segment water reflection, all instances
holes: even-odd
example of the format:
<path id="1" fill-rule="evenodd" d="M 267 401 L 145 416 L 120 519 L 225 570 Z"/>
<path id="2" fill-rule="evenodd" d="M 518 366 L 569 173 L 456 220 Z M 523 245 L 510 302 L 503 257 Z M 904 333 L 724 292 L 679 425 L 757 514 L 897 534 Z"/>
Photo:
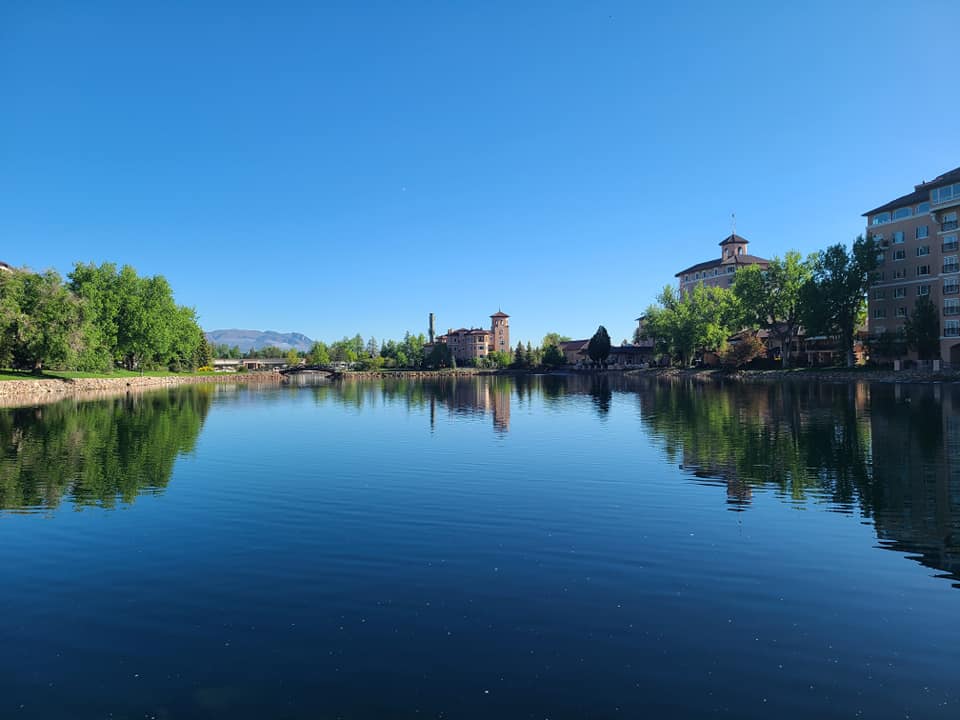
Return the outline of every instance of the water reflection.
<path id="1" fill-rule="evenodd" d="M 732 386 L 653 382 L 637 390 L 643 422 L 668 459 L 704 482 L 725 484 L 729 508 L 741 512 L 750 506 L 755 488 L 772 488 L 782 500 L 792 503 L 825 502 L 830 510 L 859 514 L 873 520 L 881 546 L 915 556 L 922 564 L 944 571 L 951 579 L 960 579 L 960 422 L 960 388 L 953 385 L 930 386 L 814 384 L 800 383 L 755 386 L 736 384 Z"/>
<path id="2" fill-rule="evenodd" d="M 192 387 L 179 390 L 130 395 L 89 402 L 66 401 L 46 406 L 0 411 L 0 508 L 7 510 L 39 510 L 57 508 L 65 499 L 77 506 L 97 505 L 107 507 L 113 506 L 119 501 L 130 503 L 141 493 L 160 491 L 168 484 L 176 457 L 192 450 L 207 414 L 213 389 L 209 387 Z"/>

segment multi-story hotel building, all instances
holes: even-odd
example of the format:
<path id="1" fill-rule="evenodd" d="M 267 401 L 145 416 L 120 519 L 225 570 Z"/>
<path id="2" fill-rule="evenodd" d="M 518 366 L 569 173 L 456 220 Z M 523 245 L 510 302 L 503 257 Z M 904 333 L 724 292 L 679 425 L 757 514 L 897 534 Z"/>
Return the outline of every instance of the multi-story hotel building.
<path id="1" fill-rule="evenodd" d="M 958 213 L 960 209 L 960 167 L 914 187 L 914 191 L 864 213 L 867 220 L 867 231 L 879 243 L 880 249 L 878 270 L 868 298 L 868 328 L 871 336 L 878 337 L 885 332 L 901 332 L 919 297 L 927 297 L 941 312 L 940 360 L 960 363 L 960 264 L 958 260 Z"/>
<path id="2" fill-rule="evenodd" d="M 499 311 L 491 316 L 491 326 L 489 330 L 481 328 L 468 328 L 450 329 L 444 334 L 435 337 L 434 316 L 430 313 L 429 338 L 424 351 L 428 354 L 436 344 L 446 344 L 454 358 L 461 362 L 485 357 L 490 353 L 496 351 L 510 352 L 509 315 Z"/>
<path id="3" fill-rule="evenodd" d="M 699 263 L 677 273 L 680 292 L 685 293 L 690 291 L 697 285 L 728 287 L 733 284 L 734 275 L 737 269 L 750 265 L 759 265 L 765 269 L 769 264 L 768 260 L 748 253 L 748 240 L 735 234 L 731 234 L 719 243 L 721 250 L 720 257 Z"/>

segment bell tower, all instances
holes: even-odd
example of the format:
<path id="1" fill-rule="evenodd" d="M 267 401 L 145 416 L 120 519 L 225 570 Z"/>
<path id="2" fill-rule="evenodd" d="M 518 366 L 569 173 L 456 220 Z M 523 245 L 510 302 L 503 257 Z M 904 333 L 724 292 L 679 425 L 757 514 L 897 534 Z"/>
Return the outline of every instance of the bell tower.
<path id="1" fill-rule="evenodd" d="M 509 325 L 509 315 L 499 310 L 496 314 L 491 315 L 491 340 L 492 344 L 489 351 L 504 351 L 509 353 L 511 348 L 510 344 Z"/>

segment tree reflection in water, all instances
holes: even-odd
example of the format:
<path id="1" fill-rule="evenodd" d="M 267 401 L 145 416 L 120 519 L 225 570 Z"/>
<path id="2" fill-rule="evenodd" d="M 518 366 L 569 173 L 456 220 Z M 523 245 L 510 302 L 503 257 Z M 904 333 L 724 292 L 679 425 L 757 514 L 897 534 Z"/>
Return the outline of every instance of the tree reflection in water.
<path id="1" fill-rule="evenodd" d="M 177 456 L 192 451 L 209 408 L 213 389 L 200 386 L 81 402 L 70 400 L 47 406 L 4 410 L 0 412 L 0 509 L 53 509 L 66 500 L 77 506 L 113 506 L 119 501 L 130 503 L 141 493 L 160 491 L 168 484 Z"/>

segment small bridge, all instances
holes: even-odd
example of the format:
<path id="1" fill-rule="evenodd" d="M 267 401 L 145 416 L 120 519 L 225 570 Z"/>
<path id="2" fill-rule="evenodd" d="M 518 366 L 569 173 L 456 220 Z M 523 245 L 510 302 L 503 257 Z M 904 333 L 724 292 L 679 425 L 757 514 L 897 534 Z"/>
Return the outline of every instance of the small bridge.
<path id="1" fill-rule="evenodd" d="M 279 374 L 286 376 L 309 373 L 318 374 L 323 374 L 334 380 L 342 376 L 342 372 L 338 369 L 327 365 L 294 365 L 296 366 L 286 367 L 279 370 Z"/>

